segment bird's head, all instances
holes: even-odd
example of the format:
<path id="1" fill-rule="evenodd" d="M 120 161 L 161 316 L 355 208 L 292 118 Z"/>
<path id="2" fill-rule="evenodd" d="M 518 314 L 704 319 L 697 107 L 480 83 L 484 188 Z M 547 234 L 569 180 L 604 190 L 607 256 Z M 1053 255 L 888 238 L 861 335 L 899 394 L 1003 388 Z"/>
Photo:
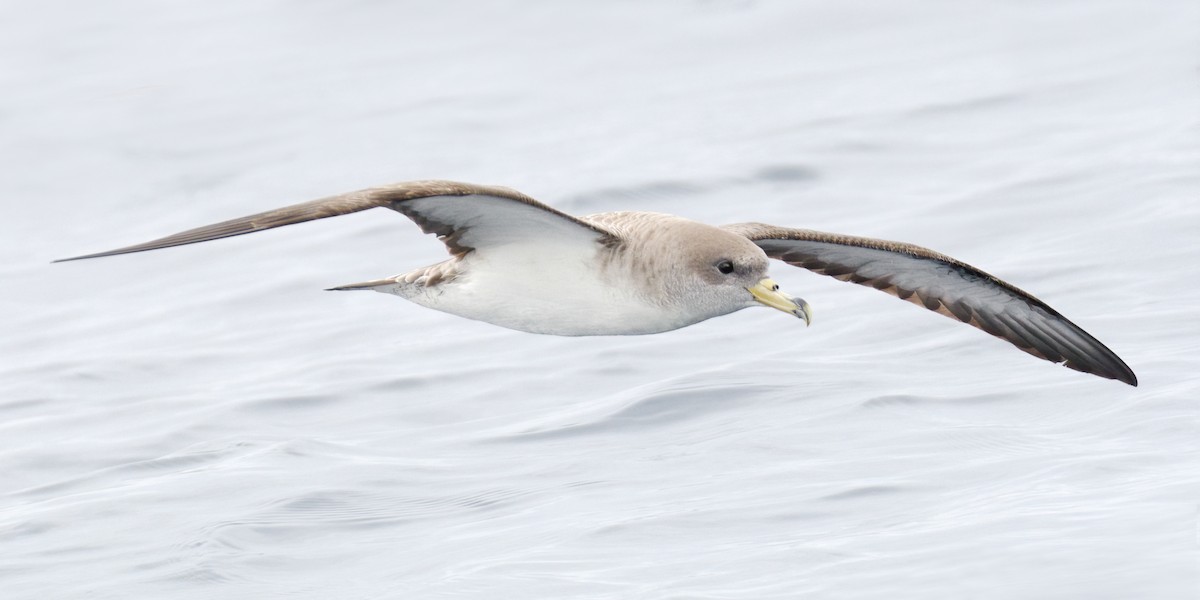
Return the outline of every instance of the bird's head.
<path id="1" fill-rule="evenodd" d="M 672 252 L 678 257 L 686 257 L 685 268 L 675 271 L 670 281 L 661 282 L 668 298 L 675 299 L 703 313 L 702 318 L 709 318 L 756 306 L 765 306 L 786 312 L 811 324 L 812 312 L 807 302 L 784 293 L 768 274 L 769 260 L 763 250 L 745 237 L 721 229 L 697 223 L 672 230 L 672 237 L 679 235 L 678 239 L 664 241 L 671 247 L 659 249 L 663 252 Z"/>

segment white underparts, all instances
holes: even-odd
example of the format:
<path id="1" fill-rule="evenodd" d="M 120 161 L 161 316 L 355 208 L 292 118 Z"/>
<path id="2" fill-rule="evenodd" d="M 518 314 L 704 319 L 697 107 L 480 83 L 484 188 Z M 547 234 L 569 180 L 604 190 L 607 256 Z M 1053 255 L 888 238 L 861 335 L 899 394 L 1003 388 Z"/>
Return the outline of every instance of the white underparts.
<path id="1" fill-rule="evenodd" d="M 640 287 L 628 284 L 629 275 L 619 262 L 604 260 L 607 249 L 596 243 L 564 242 L 560 243 L 535 244 L 511 244 L 471 253 L 452 263 L 442 263 L 434 268 L 453 268 L 453 275 L 429 286 L 423 269 L 413 272 L 417 277 L 398 276 L 396 285 L 376 287 L 377 291 L 396 294 L 422 306 L 520 331 L 559 335 L 613 335 L 654 333 L 678 328 L 697 321 L 650 300 Z"/>

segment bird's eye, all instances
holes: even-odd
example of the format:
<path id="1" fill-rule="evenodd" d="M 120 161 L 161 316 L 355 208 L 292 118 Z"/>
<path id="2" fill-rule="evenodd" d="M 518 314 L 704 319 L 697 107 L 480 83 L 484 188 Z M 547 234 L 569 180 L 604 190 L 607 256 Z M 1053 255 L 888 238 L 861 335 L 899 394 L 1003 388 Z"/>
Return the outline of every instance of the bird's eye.
<path id="1" fill-rule="evenodd" d="M 732 262 L 728 260 L 721 260 L 716 266 L 717 270 L 723 274 L 731 274 L 734 270 L 734 266 Z"/>

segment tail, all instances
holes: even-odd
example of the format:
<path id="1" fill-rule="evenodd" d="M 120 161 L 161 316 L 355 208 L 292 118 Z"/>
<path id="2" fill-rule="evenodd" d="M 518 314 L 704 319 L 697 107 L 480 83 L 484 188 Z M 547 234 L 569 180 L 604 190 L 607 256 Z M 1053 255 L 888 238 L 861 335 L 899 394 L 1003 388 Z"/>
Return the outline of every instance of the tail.
<path id="1" fill-rule="evenodd" d="M 383 279 L 373 280 L 365 282 L 350 284 L 329 288 L 325 291 L 343 291 L 366 290 L 372 290 L 379 287 L 398 284 L 396 277 L 390 277 Z"/>

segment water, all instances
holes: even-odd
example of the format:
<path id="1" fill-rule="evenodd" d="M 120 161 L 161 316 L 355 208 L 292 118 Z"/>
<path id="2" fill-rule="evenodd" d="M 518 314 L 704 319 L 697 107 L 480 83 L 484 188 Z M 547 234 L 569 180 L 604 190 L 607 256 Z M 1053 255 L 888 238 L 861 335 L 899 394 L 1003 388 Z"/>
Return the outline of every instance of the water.
<path id="1" fill-rule="evenodd" d="M 559 3 L 212 2 L 181 7 L 130 0 L 102 4 L 11 2 L 0 25 L 0 173 L 6 217 L 0 223 L 0 588 L 5 598 L 1136 598 L 1192 598 L 1196 592 L 1198 364 L 1200 121 L 1196 90 L 1197 6 L 1192 2 L 914 3 L 763 2 Z M 376 211 L 199 246 L 99 261 L 49 265 L 49 260 L 136 242 L 193 226 L 377 183 L 433 177 L 509 185 L 575 214 L 624 208 L 671 212 L 713 223 L 753 220 L 922 243 L 983 267 L 1038 295 L 1114 348 L 1139 374 L 1137 389 L 1039 362 L 990 337 L 894 299 L 778 264 L 773 275 L 816 308 L 811 329 L 771 310 L 746 311 L 671 333 L 645 337 L 570 339 L 522 334 L 433 312 L 384 295 L 327 293 L 321 288 L 393 274 L 443 258 L 442 247 L 398 214 Z"/>

